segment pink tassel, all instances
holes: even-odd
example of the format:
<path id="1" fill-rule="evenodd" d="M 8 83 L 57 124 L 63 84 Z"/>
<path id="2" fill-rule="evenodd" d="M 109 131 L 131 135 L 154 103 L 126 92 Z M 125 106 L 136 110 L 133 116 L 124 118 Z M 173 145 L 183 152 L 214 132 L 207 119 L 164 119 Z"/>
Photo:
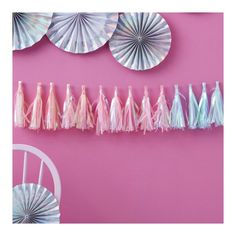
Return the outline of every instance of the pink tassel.
<path id="1" fill-rule="evenodd" d="M 60 127 L 60 112 L 57 100 L 55 94 L 55 90 L 54 85 L 51 81 L 50 86 L 49 96 L 46 105 L 46 109 L 45 126 L 47 130 L 55 130 Z"/>
<path id="2" fill-rule="evenodd" d="M 96 117 L 96 133 L 97 135 L 105 133 L 103 132 L 105 131 L 109 131 L 109 106 L 108 101 L 103 93 L 103 90 L 101 85 L 99 88 L 99 96 L 97 104 L 95 113 Z"/>
<path id="3" fill-rule="evenodd" d="M 37 90 L 36 95 L 33 102 L 29 107 L 28 111 L 27 112 L 27 117 L 30 113 L 31 115 L 29 123 L 29 129 L 36 130 L 40 129 L 41 127 L 41 125 L 42 123 L 44 128 L 43 119 L 43 109 L 42 94 L 42 87 L 41 83 L 38 83 L 37 86 Z"/>
<path id="4" fill-rule="evenodd" d="M 153 122 L 152 118 L 153 112 L 152 107 L 151 105 L 149 96 L 147 87 L 145 85 L 144 90 L 144 95 L 142 101 L 141 107 L 140 111 L 141 109 L 140 119 L 139 117 L 140 130 L 143 130 L 144 135 L 147 131 L 152 131 L 153 129 Z"/>
<path id="5" fill-rule="evenodd" d="M 132 92 L 132 88 L 133 87 L 129 86 L 129 92 L 127 100 L 125 106 L 124 113 L 123 130 L 128 132 L 137 131 L 138 127 L 138 111 L 139 109 L 133 98 Z"/>
<path id="6" fill-rule="evenodd" d="M 18 84 L 18 88 L 16 93 L 15 102 L 14 119 L 14 123 L 16 127 L 24 128 L 26 125 L 26 107 L 24 99 L 24 94 L 23 90 L 22 81 L 19 81 Z"/>
<path id="7" fill-rule="evenodd" d="M 153 119 L 154 119 L 154 127 L 156 130 L 160 128 L 163 131 L 161 132 L 166 131 L 170 128 L 170 114 L 169 110 L 165 96 L 164 89 L 164 88 L 161 84 L 160 89 L 160 95 L 156 104 L 157 108 L 157 110 L 155 111 Z"/>
<path id="8" fill-rule="evenodd" d="M 63 110 L 62 123 L 61 127 L 65 129 L 67 129 L 71 128 L 75 126 L 74 118 L 75 114 L 74 107 L 75 107 L 74 102 L 74 98 L 71 91 L 71 87 L 70 84 L 67 84 L 66 97 L 65 102 L 64 100 Z"/>
<path id="9" fill-rule="evenodd" d="M 82 87 L 82 92 L 78 102 L 75 114 L 75 120 L 76 128 L 80 129 L 83 131 L 87 129 L 90 129 L 94 127 L 94 116 L 92 111 L 92 107 L 90 102 L 86 94 L 86 89 L 84 85 Z"/>
<path id="10" fill-rule="evenodd" d="M 111 102 L 110 111 L 110 128 L 111 132 L 117 132 L 122 131 L 123 112 L 122 105 L 120 98 L 118 96 L 118 91 L 117 87 L 115 87 L 114 96 Z"/>

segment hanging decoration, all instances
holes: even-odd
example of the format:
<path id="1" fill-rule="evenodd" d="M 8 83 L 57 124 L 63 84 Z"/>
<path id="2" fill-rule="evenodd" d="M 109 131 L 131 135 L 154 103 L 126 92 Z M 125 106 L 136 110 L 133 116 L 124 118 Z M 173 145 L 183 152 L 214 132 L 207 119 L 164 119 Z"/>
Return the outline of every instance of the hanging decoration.
<path id="1" fill-rule="evenodd" d="M 49 29 L 47 33 L 48 38 L 54 45 L 63 50 L 68 52 L 75 53 L 87 53 L 95 50 L 99 48 L 105 44 L 111 37 L 116 27 L 118 19 L 118 13 L 92 13 L 78 12 L 76 13 L 53 13 L 52 22 Z"/>
<path id="2" fill-rule="evenodd" d="M 167 102 L 165 96 L 164 90 L 164 86 L 162 84 L 160 87 L 160 94 L 157 102 L 154 107 L 156 107 L 156 110 L 153 117 L 154 123 L 154 129 L 156 130 L 161 129 L 163 133 L 163 131 L 168 131 L 169 128 L 170 130 L 170 114 Z"/>
<path id="3" fill-rule="evenodd" d="M 135 103 L 132 92 L 132 88 L 133 87 L 129 86 L 128 91 L 128 97 L 125 105 L 124 112 L 123 129 L 124 131 L 128 132 L 137 131 L 138 129 L 138 123 L 139 119 L 138 115 L 139 109 L 138 105 Z"/>
<path id="4" fill-rule="evenodd" d="M 27 113 L 27 117 L 28 115 L 30 116 L 29 125 L 29 129 L 35 130 L 39 130 L 42 125 L 44 129 L 43 113 L 43 109 L 42 94 L 42 84 L 38 82 L 37 87 L 36 95 L 33 102 L 29 107 Z"/>
<path id="5" fill-rule="evenodd" d="M 26 106 L 25 102 L 23 89 L 22 82 L 23 81 L 19 81 L 18 83 L 18 87 L 15 98 L 15 104 L 14 117 L 14 121 L 15 127 L 17 127 L 24 128 L 26 125 Z"/>
<path id="6" fill-rule="evenodd" d="M 99 95 L 97 103 L 95 112 L 96 122 L 96 133 L 97 135 L 102 134 L 106 131 L 109 131 L 110 126 L 109 109 L 109 105 L 108 101 L 103 92 L 103 89 L 101 85 L 99 87 Z"/>
<path id="7" fill-rule="evenodd" d="M 198 124 L 198 128 L 203 129 L 210 127 L 210 125 L 208 117 L 208 109 L 209 111 L 208 98 L 207 93 L 206 84 L 204 81 L 202 84 L 202 92 L 198 108 L 197 121 L 198 121 L 197 126 Z"/>
<path id="8" fill-rule="evenodd" d="M 158 65 L 164 60 L 168 53 L 170 49 L 171 43 L 171 32 L 169 27 L 167 23 L 163 17 L 157 13 L 125 13 L 120 15 L 117 27 L 112 37 L 109 41 L 109 46 L 112 54 L 117 61 L 124 66 L 130 69 L 135 70 L 145 70 L 150 69 Z"/>
<path id="9" fill-rule="evenodd" d="M 92 129 L 96 127 L 96 134 L 99 135 L 105 132 L 117 133 L 122 131 L 125 132 L 143 131 L 144 135 L 148 131 L 158 130 L 165 131 L 173 129 L 182 129 L 186 128 L 193 129 L 205 129 L 211 127 L 211 125 L 218 126 L 223 126 L 223 100 L 218 80 L 211 97 L 211 106 L 208 110 L 208 104 L 206 83 L 202 83 L 202 92 L 199 104 L 198 103 L 191 84 L 188 87 L 189 98 L 187 102 L 184 96 L 180 92 L 177 84 L 174 88 L 175 94 L 172 103 L 171 110 L 169 110 L 169 106 L 164 91 L 164 86 L 160 85 L 160 94 L 155 105 L 152 107 L 147 86 L 144 87 L 144 95 L 140 107 L 136 103 L 133 96 L 131 86 L 128 87 L 128 96 L 125 104 L 122 103 L 118 93 L 118 88 L 115 86 L 113 98 L 110 105 L 103 91 L 103 87 L 99 85 L 99 95 L 96 102 L 96 106 L 94 110 L 87 96 L 85 85 L 81 86 L 81 94 L 75 109 L 75 100 L 71 90 L 71 86 L 67 83 L 66 96 L 63 106 L 63 116 L 60 115 L 60 110 L 55 93 L 54 83 L 50 83 L 50 89 L 49 94 L 45 108 L 45 123 L 43 117 L 42 84 L 38 82 L 36 96 L 25 114 L 24 104 L 25 104 L 22 87 L 22 82 L 19 81 L 16 93 L 16 99 L 14 111 L 14 122 L 15 126 L 25 128 L 28 124 L 28 129 L 37 130 L 44 128 L 48 130 L 55 130 L 59 128 L 68 129 L 74 127 L 82 131 Z M 184 102 L 184 106 L 182 106 L 182 97 Z"/>
<path id="10" fill-rule="evenodd" d="M 95 125 L 94 116 L 92 110 L 92 106 L 86 94 L 86 89 L 84 85 L 82 85 L 81 90 L 82 90 L 77 106 L 75 114 L 75 120 L 76 128 L 82 130 L 82 131 L 93 128 Z"/>
<path id="11" fill-rule="evenodd" d="M 37 224 L 60 223 L 60 214 L 59 205 L 56 199 L 52 193 L 41 185 L 31 183 L 29 184 L 24 184 L 18 185 L 13 188 L 13 223 L 16 224 L 32 223 Z"/>
<path id="12" fill-rule="evenodd" d="M 197 123 L 198 119 L 197 121 L 198 109 L 198 105 L 197 100 L 193 91 L 192 86 L 193 85 L 189 84 L 189 95 L 188 112 L 189 110 L 188 117 L 188 127 L 191 129 L 196 129 L 197 127 Z"/>
<path id="13" fill-rule="evenodd" d="M 73 97 L 70 84 L 67 84 L 66 95 L 66 97 L 63 106 L 62 124 L 61 125 L 62 128 L 67 129 L 71 128 L 75 126 L 75 118 L 74 120 L 75 114 L 75 110 L 74 97 Z"/>
<path id="14" fill-rule="evenodd" d="M 12 25 L 13 23 L 12 30 L 13 30 L 12 37 L 12 46 L 13 50 L 22 50 L 22 49 L 30 47 L 36 43 L 41 40 L 41 39 L 47 32 L 47 31 L 52 19 L 52 13 L 36 13 L 30 12 L 26 13 L 20 12 L 15 12 L 12 16 Z"/>
<path id="15" fill-rule="evenodd" d="M 152 131 L 153 129 L 153 110 L 150 101 L 147 85 L 146 87 L 145 85 L 144 90 L 144 95 L 142 101 L 140 112 L 139 125 L 140 123 L 140 130 L 143 130 L 143 132 L 145 135 L 146 131 Z"/>
<path id="16" fill-rule="evenodd" d="M 114 96 L 111 102 L 110 111 L 110 129 L 112 133 L 114 132 L 118 132 L 122 131 L 123 119 L 123 112 L 122 103 L 119 97 L 118 96 L 118 89 L 119 88 L 115 87 L 114 92 Z"/>
<path id="17" fill-rule="evenodd" d="M 211 102 L 210 109 L 208 117 L 208 120 L 209 124 L 213 124 L 217 127 L 218 126 L 222 126 L 224 122 L 223 115 L 223 102 L 222 95 L 220 90 L 219 81 L 216 81 L 216 85 L 211 97 Z"/>
<path id="18" fill-rule="evenodd" d="M 183 98 L 183 96 L 179 91 L 178 85 L 175 85 L 175 94 L 171 109 L 170 114 L 170 123 L 172 128 L 175 129 L 184 129 L 185 127 L 185 120 L 182 106 L 181 101 L 181 95 Z"/>
<path id="19" fill-rule="evenodd" d="M 60 112 L 57 100 L 55 94 L 54 82 L 53 84 L 51 81 L 50 85 L 49 96 L 46 105 L 45 123 L 45 128 L 48 130 L 55 130 L 59 128 L 60 126 Z"/>

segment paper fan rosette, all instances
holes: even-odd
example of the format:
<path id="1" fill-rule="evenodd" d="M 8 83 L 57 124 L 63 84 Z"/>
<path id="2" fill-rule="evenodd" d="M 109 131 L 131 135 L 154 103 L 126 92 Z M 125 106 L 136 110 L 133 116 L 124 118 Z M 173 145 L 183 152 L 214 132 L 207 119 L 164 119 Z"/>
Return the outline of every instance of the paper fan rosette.
<path id="1" fill-rule="evenodd" d="M 164 60 L 168 53 L 170 49 L 171 43 L 171 32 L 169 27 L 166 21 L 160 14 L 156 13 L 125 13 L 120 15 L 117 27 L 112 37 L 109 41 L 110 50 L 115 59 L 121 64 L 126 67 L 133 70 L 145 70 L 150 69 L 156 66 Z"/>
<path id="2" fill-rule="evenodd" d="M 15 12 L 12 16 L 12 44 L 13 50 L 21 50 L 29 47 L 41 40 L 41 39 L 46 33 L 51 22 L 52 17 L 52 13 L 35 13 L 31 12 L 27 13 L 19 12 Z"/>
<path id="3" fill-rule="evenodd" d="M 49 28 L 47 35 L 49 39 L 54 45 L 63 50 L 69 52 L 79 54 L 87 53 L 97 49 L 104 45 L 111 37 L 116 28 L 118 20 L 118 13 L 95 13 L 78 12 L 74 13 L 53 13 L 52 23 Z"/>
<path id="4" fill-rule="evenodd" d="M 48 190 L 44 187 L 40 185 L 31 183 L 24 184 L 18 185 L 13 188 L 13 223 L 35 223 L 39 224 L 56 223 L 60 223 L 60 216 L 59 205 L 54 195 Z"/>

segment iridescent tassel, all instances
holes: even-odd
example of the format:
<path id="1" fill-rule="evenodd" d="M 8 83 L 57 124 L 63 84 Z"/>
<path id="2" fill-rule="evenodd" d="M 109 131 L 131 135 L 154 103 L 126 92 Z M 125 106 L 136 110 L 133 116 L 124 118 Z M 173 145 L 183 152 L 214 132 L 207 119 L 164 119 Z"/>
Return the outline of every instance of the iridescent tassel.
<path id="1" fill-rule="evenodd" d="M 110 124 L 109 113 L 109 106 L 108 101 L 103 92 L 102 86 L 99 86 L 99 96 L 95 112 L 96 118 L 96 133 L 97 135 L 102 134 L 106 131 L 109 131 Z"/>
<path id="2" fill-rule="evenodd" d="M 28 112 L 27 110 L 27 115 L 30 115 L 29 128 L 30 129 L 35 130 L 39 130 L 41 127 L 42 124 L 44 129 L 43 116 L 43 110 L 42 93 L 42 87 L 41 83 L 38 83 L 37 86 L 36 96 L 35 97 L 32 104 L 29 107 Z"/>
<path id="3" fill-rule="evenodd" d="M 219 126 L 223 125 L 224 121 L 223 114 L 223 101 L 222 96 L 219 85 L 219 81 L 216 81 L 216 86 L 212 94 L 211 98 L 211 102 L 210 109 L 208 117 L 208 121 L 210 124 L 214 124 L 216 127 Z"/>
<path id="4" fill-rule="evenodd" d="M 153 112 L 152 107 L 150 101 L 148 90 L 148 89 L 145 85 L 144 90 L 144 94 L 141 105 L 140 113 L 140 117 L 138 122 L 140 126 L 140 130 L 142 130 L 145 135 L 146 131 L 152 131 L 153 129 L 153 118 L 152 120 Z"/>
<path id="5" fill-rule="evenodd" d="M 181 97 L 179 96 L 184 96 L 180 94 L 178 87 L 178 85 L 175 85 L 175 94 L 172 105 L 170 113 L 170 123 L 172 128 L 175 129 L 184 129 L 185 127 L 185 120 L 182 106 L 181 101 Z"/>
<path id="6" fill-rule="evenodd" d="M 75 121 L 76 127 L 77 129 L 81 129 L 82 131 L 87 130 L 93 128 L 95 124 L 94 120 L 94 116 L 92 110 L 92 106 L 86 94 L 86 88 L 83 84 L 81 88 L 82 91 L 79 99 L 78 102 L 75 114 Z"/>
<path id="7" fill-rule="evenodd" d="M 75 109 L 74 98 L 71 91 L 71 87 L 69 83 L 68 85 L 67 83 L 66 96 L 63 106 L 63 111 L 62 122 L 61 127 L 65 129 L 67 129 L 71 128 L 75 126 L 74 118 L 75 114 Z"/>
<path id="8" fill-rule="evenodd" d="M 198 109 L 198 105 L 195 95 L 193 91 L 192 86 L 193 85 L 189 84 L 189 101 L 188 108 L 189 112 L 188 117 L 188 127 L 191 129 L 196 129 L 197 127 L 197 119 Z"/>
<path id="9" fill-rule="evenodd" d="M 139 109 L 137 105 L 134 100 L 132 93 L 132 88 L 130 85 L 128 89 L 128 97 L 125 105 L 124 114 L 123 126 L 123 130 L 128 132 L 137 131 L 138 127 L 138 113 Z"/>
<path id="10" fill-rule="evenodd" d="M 55 94 L 54 82 L 53 84 L 51 81 L 50 86 L 49 96 L 46 105 L 45 123 L 45 128 L 48 130 L 55 130 L 59 128 L 60 126 L 60 112 L 57 100 Z"/>
<path id="11" fill-rule="evenodd" d="M 206 87 L 206 83 L 202 83 L 202 92 L 198 108 L 198 113 L 197 117 L 198 123 L 197 122 L 198 128 L 204 129 L 209 127 L 210 125 L 208 118 L 208 111 L 209 109 L 208 100 Z"/>
<path id="12" fill-rule="evenodd" d="M 19 81 L 18 84 L 18 88 L 16 92 L 15 101 L 14 118 L 14 123 L 16 127 L 24 128 L 26 125 L 26 106 L 24 98 L 24 94 L 23 90 L 22 81 Z"/>
<path id="13" fill-rule="evenodd" d="M 164 89 L 164 88 L 161 84 L 160 89 L 160 94 L 157 103 L 154 105 L 158 107 L 157 108 L 155 112 L 153 117 L 154 121 L 154 129 L 156 129 L 156 130 L 160 128 L 163 131 L 161 132 L 166 131 L 170 128 L 170 114 L 169 110 L 165 96 Z"/>
<path id="14" fill-rule="evenodd" d="M 118 96 L 118 91 L 117 87 L 115 87 L 114 94 L 114 96 L 111 102 L 110 111 L 110 128 L 111 132 L 117 132 L 122 131 L 123 119 L 123 114 L 122 103 L 119 97 Z"/>

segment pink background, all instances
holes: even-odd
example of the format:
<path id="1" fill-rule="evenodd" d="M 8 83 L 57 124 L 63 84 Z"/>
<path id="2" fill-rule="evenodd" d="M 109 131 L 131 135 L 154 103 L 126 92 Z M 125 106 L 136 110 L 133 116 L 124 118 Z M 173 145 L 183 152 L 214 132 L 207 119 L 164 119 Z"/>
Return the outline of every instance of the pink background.
<path id="1" fill-rule="evenodd" d="M 184 131 L 173 131 L 166 133 L 148 133 L 145 137 L 141 132 L 129 134 L 107 134 L 97 137 L 94 132 L 81 132 L 75 129 L 67 131 L 48 132 L 44 131 L 37 133 L 24 129 L 14 128 L 14 143 L 22 143 L 32 145 L 40 149 L 50 156 L 57 167 L 62 181 L 61 222 L 65 223 L 100 222 L 151 222 L 155 223 L 168 222 L 223 222 L 223 128 L 215 128 L 208 130 Z M 187 84 L 192 83 L 199 98 L 202 80 L 208 84 L 209 93 L 216 80 L 223 81 L 223 14 L 176 14 L 164 13 L 163 15 L 169 24 L 171 29 L 173 38 L 171 50 L 167 58 L 160 65 L 149 71 L 137 72 L 125 68 L 115 61 L 107 45 L 92 53 L 85 55 L 74 55 L 58 49 L 45 37 L 37 44 L 28 49 L 13 53 L 14 70 L 14 94 L 18 80 L 25 82 L 25 94 L 27 101 L 31 102 L 35 94 L 36 84 L 40 80 L 44 85 L 44 100 L 48 94 L 49 82 L 54 81 L 56 85 L 56 92 L 61 107 L 65 94 L 66 83 L 71 83 L 76 98 L 78 98 L 81 84 L 87 85 L 89 98 L 94 101 L 98 94 L 98 87 L 101 83 L 109 100 L 111 99 L 114 85 L 119 86 L 121 98 L 125 101 L 127 94 L 127 86 L 132 85 L 135 98 L 140 105 L 144 85 L 149 86 L 152 103 L 156 101 L 159 94 L 159 84 L 166 86 L 166 93 L 170 104 L 173 97 L 173 84 L 178 83 L 183 94 L 187 95 Z M 15 158 L 14 165 L 14 184 L 20 182 L 22 167 L 22 158 Z M 39 164 L 31 159 L 28 180 L 36 180 Z M 42 183 L 52 190 L 52 183 L 50 175 L 47 171 Z"/>

